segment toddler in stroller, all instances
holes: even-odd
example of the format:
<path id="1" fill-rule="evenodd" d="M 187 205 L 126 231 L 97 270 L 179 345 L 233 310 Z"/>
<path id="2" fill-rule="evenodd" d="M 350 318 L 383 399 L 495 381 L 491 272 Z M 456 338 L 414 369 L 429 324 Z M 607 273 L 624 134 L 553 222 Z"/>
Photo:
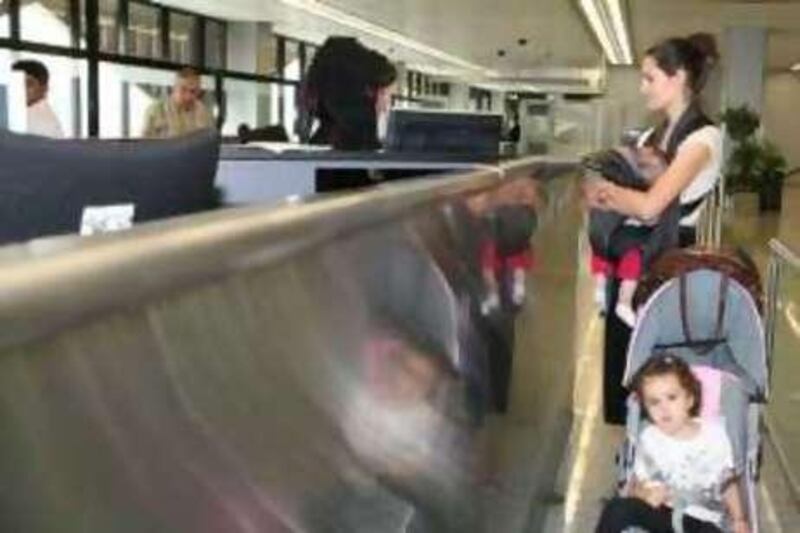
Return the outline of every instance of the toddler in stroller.
<path id="1" fill-rule="evenodd" d="M 642 246 L 649 236 L 652 228 L 650 224 L 612 212 L 592 210 L 589 222 L 589 233 L 592 250 L 591 271 L 595 280 L 595 300 L 603 314 L 606 310 L 608 277 L 616 275 L 620 280 L 619 296 L 614 311 L 625 323 L 632 327 L 635 320 L 632 303 L 638 280 L 642 272 L 643 257 Z M 657 176 L 666 171 L 666 160 L 662 152 L 651 146 L 624 146 L 587 157 L 584 161 L 584 167 L 619 185 L 639 190 L 646 190 Z"/>
<path id="2" fill-rule="evenodd" d="M 759 532 L 755 493 L 760 449 L 759 420 L 768 385 L 764 333 L 760 313 L 761 287 L 755 267 L 744 255 L 691 249 L 670 251 L 653 264 L 651 271 L 640 284 L 634 303 L 644 302 L 629 345 L 624 384 L 635 392 L 629 396 L 626 440 L 619 456 L 621 496 L 645 497 L 630 504 L 631 499 L 617 498 L 606 509 L 597 531 L 628 531 L 627 527 L 637 526 L 656 531 L 708 531 Z M 660 509 L 661 529 L 642 521 L 638 512 L 654 513 L 653 503 Z M 650 421 L 642 420 L 642 403 Z M 679 437 L 690 436 L 692 427 L 697 434 L 688 440 Z M 618 521 L 617 529 L 611 529 L 612 519 Z M 697 438 L 707 443 L 696 448 Z"/>

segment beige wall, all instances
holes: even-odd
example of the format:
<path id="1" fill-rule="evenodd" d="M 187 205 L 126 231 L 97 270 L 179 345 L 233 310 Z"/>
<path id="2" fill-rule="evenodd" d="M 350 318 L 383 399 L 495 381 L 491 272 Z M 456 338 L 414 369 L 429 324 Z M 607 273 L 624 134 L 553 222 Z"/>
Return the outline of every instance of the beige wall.
<path id="1" fill-rule="evenodd" d="M 766 79 L 763 124 L 766 137 L 777 144 L 787 159 L 791 169 L 800 166 L 800 93 L 800 77 L 790 73 L 770 74 Z"/>
<path id="2" fill-rule="evenodd" d="M 787 72 L 768 75 L 765 83 L 763 120 L 765 133 L 768 139 L 776 143 L 787 158 L 790 168 L 800 166 L 800 109 L 800 77 Z M 649 119 L 639 92 L 639 74 L 636 68 L 613 68 L 609 70 L 607 90 L 602 100 L 603 109 L 602 144 L 606 147 L 617 143 L 620 133 L 625 129 L 647 124 Z M 718 119 L 720 84 L 719 76 L 713 76 L 704 94 L 704 108 L 714 120 Z"/>
<path id="3" fill-rule="evenodd" d="M 605 99 L 607 111 L 610 115 L 608 123 L 612 129 L 620 132 L 625 129 L 647 125 L 654 122 L 654 117 L 650 116 L 644 106 L 644 101 L 639 91 L 640 83 L 640 75 L 638 67 L 627 67 L 623 68 L 610 68 Z M 719 110 L 721 78 L 718 68 L 712 75 L 703 93 L 702 104 L 705 110 L 714 121 L 718 119 Z M 614 138 L 618 138 L 618 134 Z"/>
<path id="4" fill-rule="evenodd" d="M 638 67 L 616 67 L 609 69 L 608 73 L 606 94 L 603 98 L 603 144 L 609 146 L 618 143 L 621 134 L 624 130 L 643 126 L 648 124 L 648 113 L 644 106 L 644 102 L 639 92 L 640 78 Z"/>

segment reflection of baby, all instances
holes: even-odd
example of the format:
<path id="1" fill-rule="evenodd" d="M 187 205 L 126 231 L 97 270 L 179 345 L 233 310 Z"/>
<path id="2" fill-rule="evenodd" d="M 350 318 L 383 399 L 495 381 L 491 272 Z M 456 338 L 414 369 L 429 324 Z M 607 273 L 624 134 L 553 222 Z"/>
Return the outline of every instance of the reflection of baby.
<path id="1" fill-rule="evenodd" d="M 607 281 L 610 276 L 615 275 L 621 280 L 615 312 L 619 318 L 629 326 L 633 326 L 635 319 L 632 303 L 633 297 L 642 269 L 642 249 L 638 244 L 625 251 L 616 262 L 593 252 L 591 259 L 591 271 L 595 279 L 595 299 L 602 312 L 606 312 L 606 289 Z M 641 176 L 650 184 L 666 170 L 666 162 L 662 152 L 655 148 L 648 146 L 642 147 L 623 147 L 615 149 L 634 167 L 638 169 Z M 641 226 L 641 221 L 634 219 L 627 219 L 624 225 L 635 226 Z"/>
<path id="2" fill-rule="evenodd" d="M 502 276 L 508 276 L 508 298 L 513 305 L 521 307 L 526 296 L 526 274 L 534 267 L 534 256 L 530 240 L 537 223 L 536 210 L 540 201 L 539 197 L 538 184 L 535 180 L 523 178 L 505 184 L 496 192 L 493 209 L 488 215 L 491 229 L 480 245 L 480 266 L 487 293 L 481 304 L 481 313 L 487 315 L 499 308 L 501 303 L 500 291 Z"/>

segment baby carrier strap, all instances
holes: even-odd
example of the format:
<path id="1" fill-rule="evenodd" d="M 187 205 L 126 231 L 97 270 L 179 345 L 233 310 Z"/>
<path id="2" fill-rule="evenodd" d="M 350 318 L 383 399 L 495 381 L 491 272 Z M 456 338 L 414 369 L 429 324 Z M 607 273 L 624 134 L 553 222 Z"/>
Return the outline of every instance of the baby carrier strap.
<path id="1" fill-rule="evenodd" d="M 717 311 L 717 320 L 715 330 L 713 336 L 708 339 L 694 339 L 691 332 L 688 314 L 688 288 L 687 273 L 683 272 L 679 278 L 680 315 L 685 342 L 680 344 L 690 348 L 699 355 L 703 355 L 707 353 L 718 344 L 725 341 L 723 334 L 727 297 L 729 282 L 729 277 L 727 273 L 721 273 L 718 292 Z"/>
<path id="2" fill-rule="evenodd" d="M 643 246 L 643 257 L 645 265 L 649 265 L 652 261 L 666 250 L 678 247 L 680 220 L 684 215 L 681 209 L 679 196 L 662 212 L 658 223 L 653 229 L 652 235 Z M 691 103 L 678 120 L 667 142 L 665 156 L 667 163 L 672 163 L 681 143 L 693 132 L 712 123 L 703 113 L 696 103 Z M 650 135 L 645 144 L 658 148 L 662 142 L 669 124 L 665 121 Z"/>
<path id="3" fill-rule="evenodd" d="M 680 214 L 682 219 L 694 214 L 702 205 L 706 199 L 713 189 L 712 189 L 703 194 L 696 199 L 688 203 L 680 204 Z"/>
<path id="4" fill-rule="evenodd" d="M 666 145 L 665 156 L 668 163 L 671 163 L 676 155 L 681 143 L 692 133 L 706 126 L 713 125 L 713 123 L 702 111 L 697 104 L 693 102 L 687 108 L 678 120 Z M 668 128 L 668 121 L 663 121 L 648 138 L 645 144 L 659 149 Z"/>

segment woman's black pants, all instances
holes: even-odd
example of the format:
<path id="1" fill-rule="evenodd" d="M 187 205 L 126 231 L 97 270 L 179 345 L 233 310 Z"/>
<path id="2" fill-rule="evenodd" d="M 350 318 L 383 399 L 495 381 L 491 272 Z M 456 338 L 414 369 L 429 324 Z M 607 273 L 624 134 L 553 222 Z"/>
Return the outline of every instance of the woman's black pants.
<path id="1" fill-rule="evenodd" d="M 651 533 L 674 533 L 672 526 L 672 509 L 665 506 L 654 508 L 639 498 L 613 498 L 604 509 L 595 533 L 620 533 L 631 527 L 640 527 Z M 683 516 L 684 533 L 722 533 L 720 529 L 712 523 L 701 521 L 689 516 Z"/>

